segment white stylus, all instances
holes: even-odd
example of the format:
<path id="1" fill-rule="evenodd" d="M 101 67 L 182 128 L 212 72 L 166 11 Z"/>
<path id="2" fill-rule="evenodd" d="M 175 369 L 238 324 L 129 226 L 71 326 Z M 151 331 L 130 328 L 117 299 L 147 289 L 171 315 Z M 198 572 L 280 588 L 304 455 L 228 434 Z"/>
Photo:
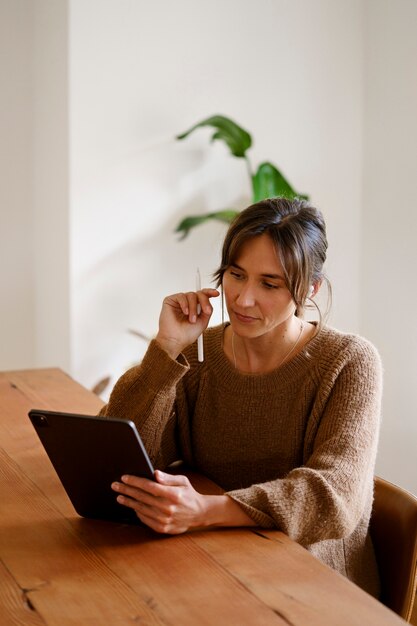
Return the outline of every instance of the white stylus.
<path id="1" fill-rule="evenodd" d="M 198 359 L 199 363 L 204 361 L 204 359 L 203 333 L 197 339 Z M 202 290 L 201 289 L 201 277 L 199 269 L 197 267 L 196 278 L 196 291 Z M 201 312 L 201 306 L 199 303 L 197 306 L 197 314 L 199 315 Z"/>

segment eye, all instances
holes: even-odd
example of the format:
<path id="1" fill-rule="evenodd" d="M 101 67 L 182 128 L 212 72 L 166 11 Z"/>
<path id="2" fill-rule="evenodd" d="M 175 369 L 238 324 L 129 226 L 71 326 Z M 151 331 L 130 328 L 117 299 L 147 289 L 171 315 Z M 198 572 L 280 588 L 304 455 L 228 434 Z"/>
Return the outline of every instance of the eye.
<path id="1" fill-rule="evenodd" d="M 237 280 L 239 280 L 243 279 L 243 274 L 242 274 L 235 270 L 231 269 L 230 271 L 230 275 Z"/>
<path id="2" fill-rule="evenodd" d="M 264 287 L 268 289 L 279 289 L 279 286 L 275 284 L 267 282 L 264 281 L 263 284 Z"/>

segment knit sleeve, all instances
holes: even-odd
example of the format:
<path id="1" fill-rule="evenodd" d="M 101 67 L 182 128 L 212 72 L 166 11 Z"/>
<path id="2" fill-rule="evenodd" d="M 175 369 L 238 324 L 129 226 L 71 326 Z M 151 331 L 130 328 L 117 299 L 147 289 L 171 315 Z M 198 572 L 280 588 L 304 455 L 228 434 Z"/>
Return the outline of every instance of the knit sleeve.
<path id="1" fill-rule="evenodd" d="M 333 377 L 324 373 L 320 384 L 326 399 L 319 414 L 308 427 L 314 431 L 313 443 L 303 465 L 292 470 L 283 478 L 228 492 L 229 496 L 238 502 L 251 518 L 264 527 L 277 527 L 300 544 L 309 545 L 323 540 L 344 538 L 350 535 L 363 517 L 373 486 L 373 476 L 379 430 L 382 387 L 382 369 L 378 354 L 373 346 L 364 340 L 359 340 L 339 357 L 339 363 L 332 364 L 332 370 L 338 372 Z M 320 402 L 320 387 L 317 401 Z"/>
<path id="2" fill-rule="evenodd" d="M 170 463 L 178 459 L 179 455 L 176 437 L 176 418 L 174 407 L 177 384 L 190 368 L 183 354 L 173 361 L 154 339 L 140 364 L 128 370 L 117 382 L 113 389 L 108 402 L 101 410 L 99 414 L 103 417 L 112 417 L 131 420 L 135 423 L 151 460 L 156 467 L 165 467 Z"/>

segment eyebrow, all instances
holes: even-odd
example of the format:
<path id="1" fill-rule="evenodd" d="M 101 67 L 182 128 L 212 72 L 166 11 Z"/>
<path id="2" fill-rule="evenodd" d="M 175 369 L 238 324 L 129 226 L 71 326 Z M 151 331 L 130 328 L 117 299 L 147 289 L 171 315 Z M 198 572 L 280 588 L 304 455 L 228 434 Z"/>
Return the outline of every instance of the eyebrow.
<path id="1" fill-rule="evenodd" d="M 259 275 L 264 278 L 268 278 L 278 280 L 285 282 L 285 278 L 281 275 L 264 273 L 264 274 Z M 236 263 L 231 263 L 231 266 L 236 268 L 244 272 L 245 272 L 244 268 L 243 268 Z"/>

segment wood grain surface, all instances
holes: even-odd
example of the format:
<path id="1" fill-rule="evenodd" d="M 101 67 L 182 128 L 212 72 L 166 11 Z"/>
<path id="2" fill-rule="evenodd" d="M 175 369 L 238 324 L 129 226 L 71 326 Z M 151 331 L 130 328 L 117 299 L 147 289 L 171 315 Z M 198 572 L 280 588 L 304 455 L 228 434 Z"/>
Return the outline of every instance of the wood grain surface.
<path id="1" fill-rule="evenodd" d="M 340 624 L 354 625 L 375 624 L 379 626 L 401 624 L 402 620 L 350 582 L 321 563 L 279 531 L 267 531 L 260 529 L 219 529 L 172 536 L 159 535 L 144 527 L 81 518 L 75 512 L 39 441 L 27 414 L 30 409 L 37 408 L 95 415 L 102 404 L 101 400 L 57 368 L 0 373 L 0 624 L 4 626 L 25 624 L 55 626 L 135 625 L 188 626 L 296 625 L 320 626 Z M 189 475 L 196 488 L 207 493 L 220 493 L 220 489 L 192 471 Z"/>

